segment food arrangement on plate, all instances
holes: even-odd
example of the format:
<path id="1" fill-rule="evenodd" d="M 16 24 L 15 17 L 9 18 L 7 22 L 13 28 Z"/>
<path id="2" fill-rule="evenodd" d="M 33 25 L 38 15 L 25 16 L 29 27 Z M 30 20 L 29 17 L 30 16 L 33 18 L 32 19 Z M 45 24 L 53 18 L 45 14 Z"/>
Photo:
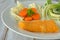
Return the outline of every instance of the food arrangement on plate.
<path id="1" fill-rule="evenodd" d="M 21 3 L 17 2 L 17 6 L 16 6 L 12 8 L 11 9 L 11 14 L 14 18 L 15 16 L 15 18 L 17 22 L 18 28 L 32 32 L 36 32 L 45 33 L 55 33 L 60 31 L 58 26 L 55 21 L 60 21 L 60 3 L 55 4 L 50 1 L 52 0 L 47 0 L 47 2 L 44 6 L 43 8 L 40 4 L 37 4 L 33 3 L 28 5 L 28 7 L 23 7 L 25 6 Z M 43 18 L 44 16 L 44 20 Z M 43 17 L 42 18 L 42 16 L 43 16 Z"/>

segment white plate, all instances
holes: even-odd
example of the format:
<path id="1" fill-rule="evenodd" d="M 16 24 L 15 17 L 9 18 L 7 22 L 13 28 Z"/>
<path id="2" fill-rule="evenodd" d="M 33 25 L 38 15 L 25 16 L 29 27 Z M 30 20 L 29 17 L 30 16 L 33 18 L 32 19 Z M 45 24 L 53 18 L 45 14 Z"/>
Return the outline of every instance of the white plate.
<path id="1" fill-rule="evenodd" d="M 12 6 L 12 5 L 8 7 L 1 13 L 1 19 L 4 25 L 14 32 L 15 32 L 20 35 L 21 35 L 32 38 L 43 39 L 60 39 L 60 33 L 51 33 L 47 34 L 35 33 L 29 32 L 24 30 L 18 29 L 18 27 L 15 20 L 10 14 L 10 9 Z M 27 5 L 31 3 L 33 3 L 33 1 L 26 1 L 21 3 L 23 3 L 23 4 Z M 35 3 L 44 4 L 46 2 L 44 1 L 34 1 Z"/>

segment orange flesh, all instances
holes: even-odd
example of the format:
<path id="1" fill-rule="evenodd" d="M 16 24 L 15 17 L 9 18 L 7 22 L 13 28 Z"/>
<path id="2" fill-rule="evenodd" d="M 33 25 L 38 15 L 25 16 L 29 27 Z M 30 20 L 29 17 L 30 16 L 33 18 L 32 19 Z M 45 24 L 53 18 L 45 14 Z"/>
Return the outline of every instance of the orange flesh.
<path id="1" fill-rule="evenodd" d="M 40 21 L 42 20 L 37 20 L 33 22 L 27 21 L 29 22 L 21 22 L 23 21 L 19 22 L 18 23 L 19 28 L 29 31 L 33 32 L 37 32 L 48 33 L 58 32 L 59 30 L 57 26 L 53 20 L 46 20 Z"/>

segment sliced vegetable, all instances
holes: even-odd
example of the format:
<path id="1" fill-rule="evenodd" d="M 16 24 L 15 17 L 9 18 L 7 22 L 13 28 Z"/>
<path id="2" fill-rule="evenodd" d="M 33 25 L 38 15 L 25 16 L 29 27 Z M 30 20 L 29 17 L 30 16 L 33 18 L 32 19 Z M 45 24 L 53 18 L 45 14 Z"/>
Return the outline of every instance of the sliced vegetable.
<path id="1" fill-rule="evenodd" d="M 37 13 L 37 9 L 35 8 L 31 8 L 34 13 Z"/>
<path id="2" fill-rule="evenodd" d="M 40 15 L 37 13 L 33 15 L 32 14 L 32 18 L 35 20 L 39 20 L 40 19 Z"/>
<path id="3" fill-rule="evenodd" d="M 22 17 L 28 16 L 27 15 L 27 10 L 29 9 L 25 8 L 21 10 L 18 15 Z"/>
<path id="4" fill-rule="evenodd" d="M 19 11 L 17 7 L 13 7 L 15 8 L 11 8 L 11 12 L 17 14 L 18 14 Z"/>
<path id="5" fill-rule="evenodd" d="M 32 19 L 32 17 L 25 17 L 24 20 L 27 21 L 31 21 Z"/>
<path id="6" fill-rule="evenodd" d="M 30 4 L 29 3 L 29 8 L 36 8 L 36 4 L 34 3 Z"/>
<path id="7" fill-rule="evenodd" d="M 50 4 L 48 5 L 44 8 L 44 13 L 45 13 L 46 17 L 48 16 L 49 18 L 56 20 L 58 19 L 59 22 L 59 19 L 60 19 L 60 12 L 59 11 L 60 11 L 60 4 Z M 55 18 L 55 19 L 54 18 Z M 59 18 L 59 19 L 58 19 Z"/>
<path id="8" fill-rule="evenodd" d="M 59 2 L 55 4 L 51 2 L 53 1 L 51 0 L 47 0 L 47 2 L 44 8 L 44 11 L 45 15 L 44 13 L 45 18 L 53 19 L 59 21 L 60 19 L 60 0 L 57 1 Z"/>
<path id="9" fill-rule="evenodd" d="M 24 8 L 24 5 L 18 1 L 17 2 L 17 6 L 15 6 L 19 9 L 17 10 L 20 10 Z"/>
<path id="10" fill-rule="evenodd" d="M 46 0 L 45 6 L 51 4 L 52 4 L 52 0 Z"/>
<path id="11" fill-rule="evenodd" d="M 33 12 L 37 12 L 41 13 L 42 11 L 42 6 L 41 8 L 40 4 L 31 3 L 33 4 L 29 4 L 29 8 L 31 8 L 35 11 Z"/>

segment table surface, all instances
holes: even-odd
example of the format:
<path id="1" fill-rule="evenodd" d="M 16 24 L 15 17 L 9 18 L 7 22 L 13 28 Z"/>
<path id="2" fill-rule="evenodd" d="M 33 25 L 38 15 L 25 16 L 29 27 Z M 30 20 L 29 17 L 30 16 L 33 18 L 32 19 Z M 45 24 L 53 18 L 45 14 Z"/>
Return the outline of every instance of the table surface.
<path id="1" fill-rule="evenodd" d="M 22 36 L 19 35 L 6 28 L 1 21 L 1 17 L 0 19 L 0 40 L 33 40 L 33 38 L 29 38 Z M 4 7 L 5 8 L 8 6 L 13 4 L 14 2 L 14 0 L 7 0 L 3 3 L 0 3 L 0 16 L 3 9 L 4 11 Z M 10 37 L 10 35 L 11 35 L 11 36 Z"/>

